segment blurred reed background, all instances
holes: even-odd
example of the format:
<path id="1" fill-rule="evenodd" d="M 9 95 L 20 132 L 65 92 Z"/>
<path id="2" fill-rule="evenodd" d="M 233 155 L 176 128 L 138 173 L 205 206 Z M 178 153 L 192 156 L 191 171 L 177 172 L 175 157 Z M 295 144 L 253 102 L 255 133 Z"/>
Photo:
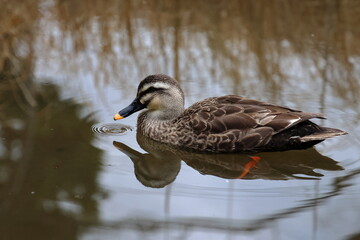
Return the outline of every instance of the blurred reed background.
<path id="1" fill-rule="evenodd" d="M 22 86 L 34 76 L 35 64 L 39 57 L 46 63 L 51 64 L 51 59 L 57 59 L 61 64 L 57 66 L 49 66 L 64 74 L 68 72 L 83 73 L 91 71 L 97 84 L 113 83 L 126 85 L 129 79 L 139 80 L 149 73 L 164 72 L 174 75 L 178 80 L 195 79 L 206 84 L 212 81 L 225 81 L 240 94 L 246 88 L 250 96 L 269 89 L 276 94 L 286 85 L 299 85 L 298 81 L 307 82 L 316 81 L 320 89 L 329 84 L 336 95 L 348 104 L 355 104 L 359 98 L 360 70 L 359 66 L 360 4 L 356 0 L 300 1 L 277 0 L 263 1 L 253 1 L 249 0 L 205 1 L 114 0 L 110 1 L 89 0 L 69 1 L 41 1 L 37 0 L 7 1 L 2 0 L 3 9 L 0 13 L 0 71 L 2 75 L 10 74 L 17 75 L 15 85 Z M 31 95 L 22 87 L 24 94 L 31 104 Z M 2 88 L 8 84 L 1 82 Z M 300 78 L 296 71 L 302 72 Z M 289 57 L 296 60 L 289 62 Z"/>

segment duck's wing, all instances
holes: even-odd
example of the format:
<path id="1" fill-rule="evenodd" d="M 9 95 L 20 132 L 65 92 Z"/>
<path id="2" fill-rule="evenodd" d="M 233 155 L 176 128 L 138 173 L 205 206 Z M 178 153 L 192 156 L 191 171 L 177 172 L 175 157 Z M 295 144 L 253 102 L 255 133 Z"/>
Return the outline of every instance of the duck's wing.
<path id="1" fill-rule="evenodd" d="M 251 130 L 261 129 L 268 134 L 270 128 L 273 135 L 312 118 L 325 118 L 324 114 L 314 113 L 307 113 L 285 107 L 273 105 L 265 102 L 249 99 L 234 95 L 225 96 L 206 99 L 191 106 L 188 110 L 191 116 L 189 120 L 191 126 L 196 134 L 220 134 L 229 131 L 241 131 L 245 134 Z"/>

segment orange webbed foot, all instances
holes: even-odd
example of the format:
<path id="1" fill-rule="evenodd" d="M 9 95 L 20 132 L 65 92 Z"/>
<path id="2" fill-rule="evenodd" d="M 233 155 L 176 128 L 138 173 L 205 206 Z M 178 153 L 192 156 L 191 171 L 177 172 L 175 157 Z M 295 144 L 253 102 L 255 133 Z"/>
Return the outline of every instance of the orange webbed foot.
<path id="1" fill-rule="evenodd" d="M 256 168 L 258 167 L 256 166 L 258 162 L 259 162 L 261 158 L 258 156 L 250 156 L 251 161 L 247 163 L 244 167 L 244 169 L 239 177 L 236 178 L 241 179 L 243 178 L 249 173 L 251 169 Z"/>

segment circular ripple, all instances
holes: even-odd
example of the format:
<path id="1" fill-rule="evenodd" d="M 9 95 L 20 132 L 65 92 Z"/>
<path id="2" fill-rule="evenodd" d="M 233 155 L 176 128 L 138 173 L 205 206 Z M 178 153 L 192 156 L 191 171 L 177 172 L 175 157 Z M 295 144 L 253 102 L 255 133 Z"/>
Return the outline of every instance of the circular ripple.
<path id="1" fill-rule="evenodd" d="M 103 135 L 124 135 L 128 132 L 133 130 L 133 128 L 129 126 L 121 124 L 113 123 L 109 123 L 107 124 L 97 124 L 92 126 L 92 131 L 95 133 Z"/>

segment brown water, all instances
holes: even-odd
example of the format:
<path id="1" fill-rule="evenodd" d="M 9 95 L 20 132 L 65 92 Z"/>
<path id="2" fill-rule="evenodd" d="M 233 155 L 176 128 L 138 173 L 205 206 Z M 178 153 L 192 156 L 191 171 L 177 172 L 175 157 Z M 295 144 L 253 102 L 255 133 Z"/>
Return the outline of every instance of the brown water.
<path id="1" fill-rule="evenodd" d="M 360 40 L 360 1 L 232 1 L 154 1 L 115 1 L 85 0 L 72 1 L 44 0 L 0 1 L 0 169 L 0 239 L 224 239 L 360 239 Z M 138 83 L 147 75 L 160 72 L 172 75 L 178 79 L 185 92 L 187 105 L 209 96 L 236 94 L 312 112 L 324 112 L 328 118 L 317 123 L 342 129 L 351 134 L 328 140 L 309 150 L 259 154 L 260 160 L 244 154 L 218 155 L 198 154 L 173 150 L 136 135 L 136 114 L 113 124 L 112 117 L 117 111 L 128 105 L 135 96 Z"/>

